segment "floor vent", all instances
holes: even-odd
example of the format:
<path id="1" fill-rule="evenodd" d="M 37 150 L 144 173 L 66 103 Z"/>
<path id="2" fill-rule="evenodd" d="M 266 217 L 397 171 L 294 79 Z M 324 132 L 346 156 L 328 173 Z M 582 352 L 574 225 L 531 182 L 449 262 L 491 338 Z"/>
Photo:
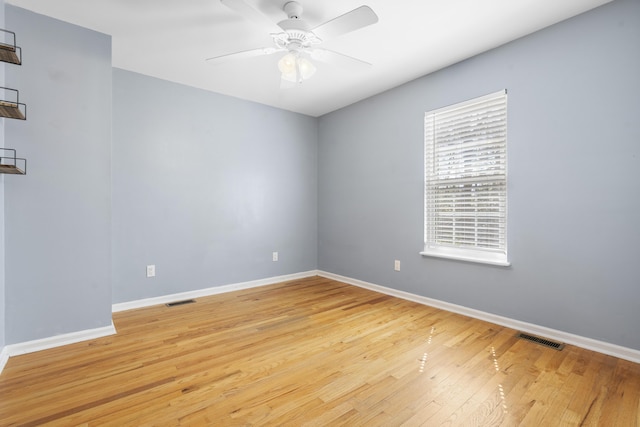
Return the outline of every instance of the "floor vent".
<path id="1" fill-rule="evenodd" d="M 188 304 L 194 303 L 197 302 L 193 299 L 188 299 L 190 300 L 185 300 L 167 303 L 166 304 L 167 307 L 171 307 Z"/>
<path id="2" fill-rule="evenodd" d="M 546 339 L 520 332 L 517 336 L 519 338 L 534 342 L 557 350 L 562 350 L 566 344 L 556 342 Z"/>

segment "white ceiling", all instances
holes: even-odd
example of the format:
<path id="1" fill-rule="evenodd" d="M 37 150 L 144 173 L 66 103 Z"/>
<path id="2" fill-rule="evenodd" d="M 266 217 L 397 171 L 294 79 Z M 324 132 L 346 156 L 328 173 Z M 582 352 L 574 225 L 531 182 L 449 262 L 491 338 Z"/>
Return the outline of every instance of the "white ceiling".
<path id="1" fill-rule="evenodd" d="M 9 4 L 112 35 L 112 66 L 313 116 L 319 116 L 404 83 L 606 3 L 610 0 L 298 0 L 304 8 L 302 18 L 312 27 L 367 3 L 379 17 L 378 23 L 325 42 L 321 46 L 374 64 L 369 68 L 343 68 L 319 62 L 315 76 L 292 89 L 280 89 L 280 75 L 276 65 L 281 54 L 239 60 L 219 65 L 207 64 L 206 58 L 249 49 L 273 46 L 272 39 L 264 29 L 221 4 L 219 0 L 5 0 Z M 277 22 L 287 18 L 281 7 L 289 0 L 245 0 Z"/>

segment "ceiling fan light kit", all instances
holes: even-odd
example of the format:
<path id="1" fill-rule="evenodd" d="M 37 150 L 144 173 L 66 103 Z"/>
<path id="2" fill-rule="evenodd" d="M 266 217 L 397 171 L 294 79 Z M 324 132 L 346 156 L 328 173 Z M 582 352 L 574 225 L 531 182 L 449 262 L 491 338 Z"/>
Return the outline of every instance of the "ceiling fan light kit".
<path id="1" fill-rule="evenodd" d="M 289 82 L 300 83 L 304 80 L 308 79 L 314 75 L 316 71 L 315 65 L 309 60 L 301 56 L 300 52 L 289 52 L 279 60 L 278 67 L 281 73 L 281 78 Z"/>
<path id="2" fill-rule="evenodd" d="M 303 9 L 299 2 L 291 1 L 284 4 L 283 9 L 288 18 L 275 24 L 266 16 L 252 6 L 245 0 L 220 0 L 221 3 L 252 21 L 267 27 L 273 39 L 275 48 L 264 47 L 218 56 L 206 60 L 213 64 L 220 64 L 230 60 L 263 55 L 269 55 L 278 52 L 287 52 L 278 62 L 278 67 L 281 73 L 281 81 L 286 82 L 301 83 L 315 74 L 317 69 L 307 56 L 319 61 L 336 63 L 342 66 L 345 62 L 359 65 L 372 65 L 358 59 L 329 50 L 315 47 L 327 39 L 351 32 L 377 22 L 379 17 L 367 6 L 362 6 L 317 26 L 312 29 L 301 17 Z"/>

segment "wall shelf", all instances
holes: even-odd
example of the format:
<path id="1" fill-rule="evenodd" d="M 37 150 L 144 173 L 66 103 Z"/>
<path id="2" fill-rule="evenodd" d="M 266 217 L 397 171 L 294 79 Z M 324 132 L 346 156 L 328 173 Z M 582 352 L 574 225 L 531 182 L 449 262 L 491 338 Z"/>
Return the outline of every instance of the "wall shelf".
<path id="1" fill-rule="evenodd" d="M 0 87 L 0 117 L 11 118 L 13 119 L 26 120 L 26 105 L 19 102 L 19 94 L 18 90 L 4 87 Z M 16 36 L 14 32 L 0 29 L 0 62 L 21 65 L 22 59 L 22 51 L 20 47 L 16 46 Z M 0 174 L 26 175 L 27 165 L 27 159 L 18 157 L 15 149 L 7 148 L 0 148 Z"/>
<path id="2" fill-rule="evenodd" d="M 0 148 L 0 150 L 3 154 L 7 152 L 13 155 L 9 156 L 0 156 L 0 173 L 3 174 L 26 175 L 26 170 L 27 162 L 25 158 L 20 158 L 16 157 L 16 150 L 7 148 Z"/>
<path id="3" fill-rule="evenodd" d="M 16 38 L 15 33 L 4 29 L 0 29 L 0 61 L 13 64 L 20 65 L 22 60 L 22 55 L 21 48 L 16 45 Z"/>
<path id="4" fill-rule="evenodd" d="M 19 92 L 15 89 L 0 87 L 0 117 L 13 118 L 13 119 L 26 120 L 26 105 L 19 102 Z"/>

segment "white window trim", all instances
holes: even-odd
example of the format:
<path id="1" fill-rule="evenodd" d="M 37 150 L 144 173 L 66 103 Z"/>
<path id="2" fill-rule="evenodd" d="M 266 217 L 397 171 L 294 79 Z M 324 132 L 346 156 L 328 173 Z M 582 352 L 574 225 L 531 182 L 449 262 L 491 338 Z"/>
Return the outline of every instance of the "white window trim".
<path id="1" fill-rule="evenodd" d="M 480 263 L 501 266 L 510 266 L 511 264 L 506 258 L 505 254 L 497 252 L 496 253 L 479 251 L 475 251 L 471 249 L 466 249 L 462 250 L 454 247 L 442 247 L 428 247 L 419 254 L 423 256 L 442 258 L 463 261 Z"/>
<path id="2" fill-rule="evenodd" d="M 424 250 L 419 253 L 423 256 L 442 258 L 500 266 L 510 266 L 507 255 L 507 243 L 506 228 L 504 234 L 504 250 L 495 250 L 495 251 L 484 249 L 464 248 L 441 245 L 428 242 L 426 237 L 427 220 L 426 216 L 427 208 L 426 188 L 427 184 L 427 166 L 425 161 L 425 187 L 424 191 L 425 215 L 424 221 L 425 231 L 425 243 Z M 487 100 L 492 99 L 498 96 L 506 95 L 506 90 L 502 90 L 494 93 L 469 100 L 450 106 L 430 111 L 425 114 L 425 117 L 445 111 L 452 111 L 456 109 Z M 505 208 L 506 210 L 506 193 L 505 195 Z M 505 210 L 505 220 L 507 215 Z"/>

